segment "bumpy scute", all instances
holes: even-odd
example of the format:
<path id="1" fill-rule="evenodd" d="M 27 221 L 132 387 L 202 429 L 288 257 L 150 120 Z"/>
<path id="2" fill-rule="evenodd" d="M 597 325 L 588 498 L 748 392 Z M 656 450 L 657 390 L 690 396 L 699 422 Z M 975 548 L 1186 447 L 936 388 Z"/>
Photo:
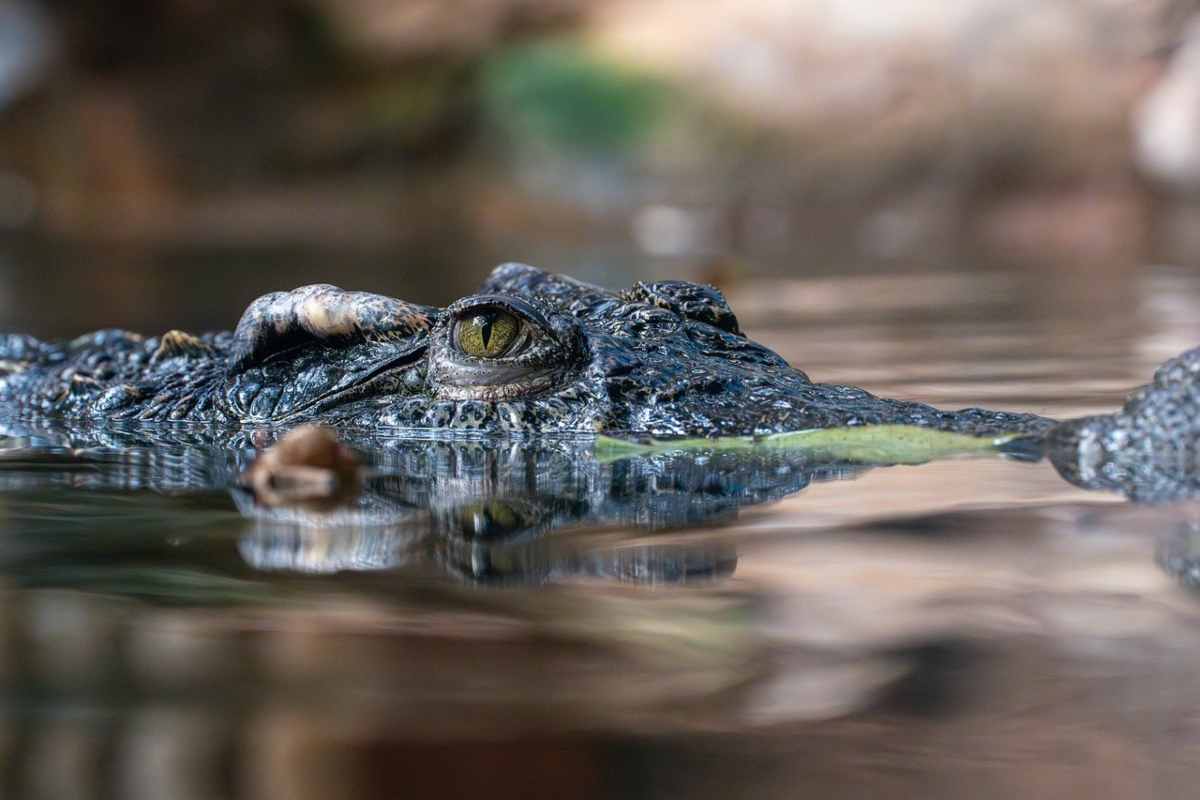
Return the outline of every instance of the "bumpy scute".
<path id="1" fill-rule="evenodd" d="M 275 292 L 259 298 L 249 305 L 235 329 L 229 363 L 231 370 L 244 369 L 274 354 L 306 342 L 349 342 L 357 340 L 384 341 L 409 338 L 428 331 L 436 318 L 438 310 L 379 295 L 363 292 L 349 292 L 328 284 L 317 284 L 297 288 L 288 292 Z"/>
<path id="2" fill-rule="evenodd" d="M 775 353 L 746 337 L 725 298 L 713 287 L 679 281 L 647 282 L 614 292 L 518 263 L 497 267 L 476 294 L 443 310 L 322 284 L 266 295 L 251 303 L 232 333 L 187 334 L 176 330 L 150 339 L 122 331 L 101 331 L 64 343 L 47 343 L 25 336 L 0 336 L 0 403 L 4 415 L 159 421 L 190 420 L 231 426 L 315 421 L 373 429 L 431 429 L 494 434 L 583 433 L 645 434 L 657 437 L 743 435 L 843 426 L 909 424 L 983 436 L 1013 433 L 1039 437 L 1055 424 L 1040 416 L 976 409 L 946 411 L 916 402 L 880 398 L 856 387 L 815 383 Z M 521 320 L 512 347 L 496 353 L 464 353 L 453 337 L 461 316 L 494 307 Z M 1190 414 L 1190 397 L 1167 401 L 1196 381 L 1189 361 L 1170 366 L 1171 375 L 1150 391 L 1156 410 L 1179 407 Z M 1187 424 L 1157 423 L 1175 431 Z"/>
<path id="3" fill-rule="evenodd" d="M 1047 440 L 1047 450 L 1058 471 L 1068 480 L 1086 488 L 1119 491 L 1135 499 L 1145 501 L 1166 501 L 1195 496 L 1200 490 L 1200 351 L 1198 347 L 1166 362 L 1156 372 L 1151 383 L 1134 391 L 1118 413 L 1068 420 L 1053 430 Z"/>

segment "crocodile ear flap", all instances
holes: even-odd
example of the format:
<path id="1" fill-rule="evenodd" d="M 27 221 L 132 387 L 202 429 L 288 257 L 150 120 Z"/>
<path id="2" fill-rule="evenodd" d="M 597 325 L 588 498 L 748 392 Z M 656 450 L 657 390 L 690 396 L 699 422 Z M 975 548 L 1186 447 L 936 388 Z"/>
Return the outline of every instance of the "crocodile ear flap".
<path id="1" fill-rule="evenodd" d="M 656 282 L 640 282 L 621 293 L 621 299 L 630 302 L 639 302 L 670 310 L 683 318 L 708 324 L 733 335 L 742 336 L 737 319 L 722 293 L 713 286 L 682 281 L 660 281 Z"/>
<path id="2" fill-rule="evenodd" d="M 289 292 L 276 292 L 262 296 L 249 305 L 235 329 L 229 360 L 230 370 L 240 371 L 260 363 L 270 356 L 308 342 L 347 344 L 358 342 L 400 342 L 411 339 L 414 344 L 424 341 L 438 313 L 436 309 L 365 292 L 350 292 L 328 284 L 316 284 L 295 289 Z"/>

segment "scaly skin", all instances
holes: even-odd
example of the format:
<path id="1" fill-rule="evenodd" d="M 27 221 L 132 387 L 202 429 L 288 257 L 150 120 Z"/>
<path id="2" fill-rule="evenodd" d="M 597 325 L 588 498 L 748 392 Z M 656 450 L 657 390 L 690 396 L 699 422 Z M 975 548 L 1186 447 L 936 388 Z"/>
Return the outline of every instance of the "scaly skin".
<path id="1" fill-rule="evenodd" d="M 577 433 L 642 434 L 657 437 L 742 435 L 877 424 L 905 424 L 982 436 L 1013 433 L 1041 436 L 1055 423 L 1039 416 L 972 409 L 944 411 L 919 403 L 879 398 L 855 387 L 814 383 L 774 352 L 746 338 L 721 294 L 713 288 L 684 282 L 641 283 L 617 294 L 520 264 L 498 266 L 477 294 L 442 310 L 322 285 L 267 295 L 252 303 L 233 332 L 194 336 L 176 331 L 152 339 L 121 331 L 101 331 L 64 344 L 47 344 L 25 336 L 0 337 L 0 415 L 100 420 L 197 421 L 232 426 L 319 421 L 344 427 L 506 433 Z M 457 343 L 455 328 L 482 310 L 503 310 L 521 321 L 520 345 L 496 358 L 471 357 Z"/>
<path id="2" fill-rule="evenodd" d="M 1200 491 L 1200 374 L 1200 349 L 1194 349 L 1164 363 L 1156 372 L 1151 383 L 1135 390 L 1129 397 L 1120 412 L 1066 421 L 1052 429 L 1047 436 L 1046 451 L 1061 475 L 1082 488 L 1119 491 L 1136 500 L 1147 502 L 1160 502 L 1196 496 Z"/>

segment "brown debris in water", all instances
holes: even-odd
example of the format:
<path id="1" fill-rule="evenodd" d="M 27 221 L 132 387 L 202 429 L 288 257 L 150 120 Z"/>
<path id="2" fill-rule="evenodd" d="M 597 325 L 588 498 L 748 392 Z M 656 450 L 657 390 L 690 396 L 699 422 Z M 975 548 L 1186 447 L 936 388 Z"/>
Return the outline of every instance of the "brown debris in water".
<path id="1" fill-rule="evenodd" d="M 350 448 L 339 442 L 331 428 L 317 425 L 305 425 L 292 430 L 257 458 L 241 477 L 241 483 L 252 490 L 258 503 L 269 506 L 291 506 L 314 510 L 329 510 L 353 501 L 361 491 L 363 477 L 358 458 Z"/>

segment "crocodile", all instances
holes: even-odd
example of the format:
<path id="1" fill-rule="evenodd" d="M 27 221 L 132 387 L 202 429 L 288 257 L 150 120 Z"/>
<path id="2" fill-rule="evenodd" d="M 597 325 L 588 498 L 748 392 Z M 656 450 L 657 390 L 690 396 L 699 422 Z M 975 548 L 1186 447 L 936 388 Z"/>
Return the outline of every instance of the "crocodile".
<path id="1" fill-rule="evenodd" d="M 1177 468 L 1194 457 L 1200 350 L 1168 363 L 1117 415 L 1060 422 L 1039 415 L 972 408 L 949 411 L 918 402 L 878 397 L 858 387 L 814 382 L 778 354 L 746 337 L 724 296 L 711 286 L 682 281 L 640 282 L 625 290 L 611 291 L 522 264 L 508 263 L 495 268 L 477 292 L 442 309 L 322 284 L 264 295 L 250 304 L 233 331 L 196 335 L 175 330 L 151 338 L 120 330 L 101 330 L 64 343 L 47 343 L 26 335 L 0 336 L 0 417 L 149 423 L 188 422 L 239 428 L 317 421 L 347 429 L 429 431 L 502 435 L 596 433 L 660 438 L 758 436 L 789 431 L 899 424 L 982 437 L 1013 436 L 1045 449 L 1067 479 L 1086 486 L 1122 488 L 1133 479 L 1176 491 L 1159 473 L 1191 485 L 1198 470 Z"/>
<path id="2" fill-rule="evenodd" d="M 59 345 L 19 334 L 0 338 L 0 414 L 19 417 L 285 425 L 312 420 L 345 427 L 509 433 L 631 433 L 658 437 L 743 435 L 884 423 L 915 425 L 978 435 L 1045 432 L 1054 423 L 1038 416 L 971 409 L 947 412 L 920 403 L 880 398 L 856 387 L 815 383 L 772 351 L 746 337 L 723 295 L 712 287 L 681 281 L 645 282 L 616 293 L 518 263 L 496 267 L 478 292 L 441 309 L 323 284 L 268 294 L 251 302 L 233 331 L 195 335 L 176 330 L 151 338 L 120 330 L 102 330 Z"/>

